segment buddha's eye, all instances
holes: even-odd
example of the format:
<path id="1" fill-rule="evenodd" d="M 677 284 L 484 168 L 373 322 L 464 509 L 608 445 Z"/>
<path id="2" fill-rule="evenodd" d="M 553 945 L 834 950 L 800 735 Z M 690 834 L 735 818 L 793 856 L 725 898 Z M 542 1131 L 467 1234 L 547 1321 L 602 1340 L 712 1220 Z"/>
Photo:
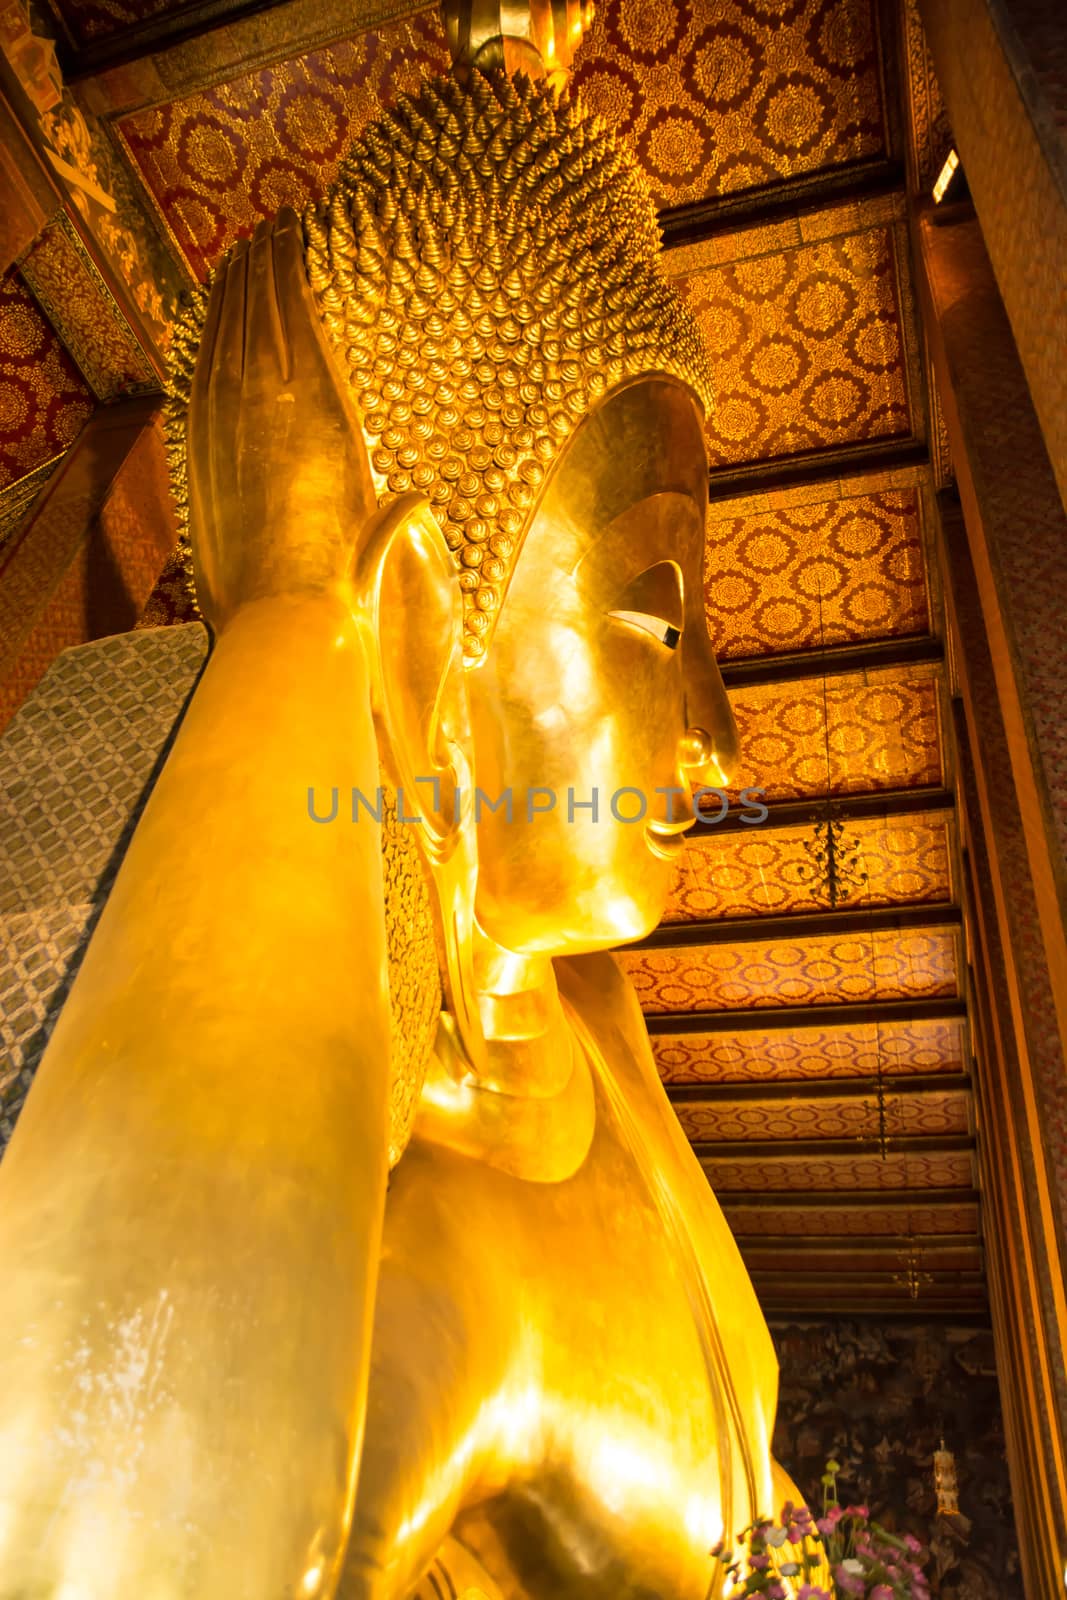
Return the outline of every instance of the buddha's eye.
<path id="1" fill-rule="evenodd" d="M 673 651 L 682 637 L 684 613 L 684 590 L 682 572 L 674 561 L 662 561 L 644 570 L 628 584 L 609 613 L 611 617 L 651 634 L 661 643 Z"/>
<path id="2" fill-rule="evenodd" d="M 681 638 L 681 630 L 662 618 L 646 613 L 630 611 L 614 610 L 608 614 L 613 618 L 652 634 L 658 641 L 675 650 Z"/>

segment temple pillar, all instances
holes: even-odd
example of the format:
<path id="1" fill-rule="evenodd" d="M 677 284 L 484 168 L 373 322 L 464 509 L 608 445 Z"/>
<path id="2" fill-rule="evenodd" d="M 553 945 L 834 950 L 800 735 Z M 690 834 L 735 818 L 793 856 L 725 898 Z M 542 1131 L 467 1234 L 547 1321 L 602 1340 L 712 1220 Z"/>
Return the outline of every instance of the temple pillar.
<path id="1" fill-rule="evenodd" d="M 939 496 L 939 543 L 954 684 L 958 806 L 971 977 L 972 1025 L 987 1273 L 1003 1394 L 1013 1492 L 1029 1596 L 1061 1596 L 1067 1546 L 1067 1386 L 1063 1345 L 1067 1328 L 1063 1272 L 1063 1162 L 1054 1140 L 1065 1073 L 1049 970 L 1037 932 L 1038 918 L 1019 805 L 1011 782 L 1008 746 L 966 529 L 954 495 Z"/>
<path id="2" fill-rule="evenodd" d="M 1067 172 L 1067 55 L 1060 0 L 920 0 L 920 10 L 953 132 L 1062 499 L 1067 503 L 1067 377 L 1061 356 L 1067 329 Z"/>
<path id="3" fill-rule="evenodd" d="M 942 401 L 1010 760 L 999 781 L 1014 783 L 1023 824 L 1042 942 L 1054 988 L 1061 1048 L 1067 1056 L 1067 776 L 1063 731 L 1067 723 L 1067 615 L 1059 599 L 1067 589 L 1067 520 L 1009 326 L 973 215 L 951 220 L 927 208 L 917 216 L 917 275 L 938 389 Z M 1063 1205 L 1067 1215 L 1067 1171 Z"/>
<path id="4" fill-rule="evenodd" d="M 4 548 L 0 571 L 0 725 L 4 726 L 60 650 L 133 627 L 177 539 L 177 525 L 169 495 L 159 396 L 144 396 L 101 407 L 94 413 L 39 496 L 24 523 Z"/>
<path id="5" fill-rule="evenodd" d="M 1011 251 L 1021 260 L 1031 244 L 1025 198 L 1010 242 L 998 216 L 986 250 L 981 160 L 975 167 L 963 136 L 968 102 L 991 62 L 977 33 L 975 83 L 964 86 L 937 33 L 940 0 L 931 0 L 931 41 L 963 162 L 976 202 L 940 207 L 920 196 L 912 213 L 916 278 L 933 373 L 958 492 L 939 496 L 940 547 L 956 700 L 959 807 L 964 854 L 982 1181 L 991 1303 L 1003 1370 L 1012 1374 L 1004 1392 L 1014 1493 L 1026 1556 L 1027 1595 L 1062 1600 L 1067 1542 L 1067 1294 L 1063 1270 L 1067 1225 L 1067 724 L 1067 517 L 1055 466 L 1057 436 L 1037 404 L 1050 400 L 1024 341 L 1034 335 L 1012 313 Z M 1057 295 L 1033 285 L 1028 291 L 1043 310 L 1047 353 L 1057 344 L 1047 320 Z M 971 45 L 970 22 L 959 19 L 970 0 L 953 1 L 955 51 Z M 986 103 L 986 135 L 1006 114 L 1003 83 Z M 1015 196 L 1017 178 L 1002 171 L 993 181 L 1003 203 Z"/>

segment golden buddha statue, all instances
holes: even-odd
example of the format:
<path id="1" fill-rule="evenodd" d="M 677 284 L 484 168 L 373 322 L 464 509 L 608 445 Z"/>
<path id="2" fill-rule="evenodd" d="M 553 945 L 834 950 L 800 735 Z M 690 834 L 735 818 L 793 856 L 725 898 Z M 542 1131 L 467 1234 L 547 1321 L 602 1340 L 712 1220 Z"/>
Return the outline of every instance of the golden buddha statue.
<path id="1" fill-rule="evenodd" d="M 736 737 L 702 613 L 707 364 L 688 314 L 659 272 L 656 218 L 630 156 L 548 83 L 481 71 L 470 47 L 465 78 L 433 83 L 360 136 L 327 203 L 238 243 L 179 331 L 173 435 L 199 598 L 214 648 L 55 1031 L 0 1173 L 0 1263 L 6 1334 L 0 1355 L 0 1600 L 405 1600 L 417 1592 L 541 1600 L 705 1600 L 716 1574 L 710 1548 L 791 1495 L 770 1454 L 778 1375 L 772 1345 L 734 1241 L 660 1086 L 637 999 L 606 950 L 658 922 L 700 785 L 727 781 Z"/>

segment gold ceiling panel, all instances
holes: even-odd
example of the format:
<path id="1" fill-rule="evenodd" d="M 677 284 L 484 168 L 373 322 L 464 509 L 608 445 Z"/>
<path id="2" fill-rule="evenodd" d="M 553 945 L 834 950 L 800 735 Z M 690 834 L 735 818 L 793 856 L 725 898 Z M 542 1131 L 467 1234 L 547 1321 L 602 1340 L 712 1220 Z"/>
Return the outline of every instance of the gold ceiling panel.
<path id="1" fill-rule="evenodd" d="M 977 1205 L 933 1207 L 923 1205 L 920 1198 L 915 1207 L 835 1206 L 824 1209 L 750 1208 L 727 1209 L 731 1229 L 742 1244 L 759 1238 L 798 1237 L 869 1237 L 906 1238 L 909 1228 L 914 1235 L 977 1235 L 979 1224 Z"/>
<path id="2" fill-rule="evenodd" d="M 910 489 L 831 499 L 728 518 L 715 506 L 708 520 L 705 565 L 705 602 L 710 636 L 720 659 L 799 651 L 842 643 L 926 633 L 930 619 L 918 492 Z"/>
<path id="3" fill-rule="evenodd" d="M 680 1124 L 691 1141 L 878 1139 L 879 1121 L 877 1101 L 873 1089 L 866 1097 L 819 1098 L 789 1102 L 778 1100 L 679 1104 L 675 1108 Z M 886 1136 L 891 1140 L 902 1137 L 965 1135 L 969 1130 L 969 1095 L 967 1091 L 912 1094 L 891 1085 L 885 1097 Z"/>
<path id="4" fill-rule="evenodd" d="M 437 11 L 428 11 L 254 72 L 172 102 L 121 118 L 115 126 L 176 246 L 196 278 L 201 280 L 237 237 L 250 234 L 258 220 L 275 214 L 284 203 L 299 208 L 326 191 L 353 136 L 402 93 L 413 93 L 425 77 L 448 69 L 449 60 Z"/>
<path id="5" fill-rule="evenodd" d="M 828 903 L 820 880 L 813 881 L 811 857 L 806 847 L 814 838 L 810 824 L 778 829 L 753 825 L 749 832 L 716 836 L 713 830 L 692 837 L 680 859 L 664 920 L 669 923 L 825 911 Z M 849 821 L 846 834 L 856 842 L 863 879 L 844 899 L 843 904 L 883 905 L 948 903 L 952 898 L 950 823 L 945 813 L 889 819 L 874 818 Z"/>
<path id="6" fill-rule="evenodd" d="M 622 950 L 618 954 L 647 1013 L 660 1014 L 849 1003 L 892 999 L 955 997 L 960 954 L 953 928 L 926 930 L 888 930 L 859 935 L 830 935 L 793 941 L 783 938 L 735 945 L 721 944 L 684 949 Z"/>
<path id="7" fill-rule="evenodd" d="M 588 104 L 631 140 L 661 208 L 748 189 L 885 153 L 885 134 L 870 0 L 780 0 L 600 0 L 592 31 L 580 49 L 574 80 Z"/>
<path id="8" fill-rule="evenodd" d="M 651 1041 L 661 1077 L 668 1083 L 740 1083 L 827 1078 L 874 1077 L 880 1062 L 886 1075 L 964 1071 L 967 1065 L 962 1020 L 853 1025 L 839 1028 L 773 1029 L 732 1033 L 655 1035 Z"/>
<path id="9" fill-rule="evenodd" d="M 920 1203 L 923 1191 L 941 1188 L 969 1188 L 974 1178 L 970 1153 L 924 1154 L 890 1152 L 884 1160 L 877 1155 L 789 1158 L 787 1150 L 779 1160 L 717 1161 L 707 1157 L 701 1162 L 715 1192 L 721 1197 L 732 1192 L 879 1190 L 915 1190 Z M 785 1214 L 775 1213 L 776 1222 Z"/>
<path id="10" fill-rule="evenodd" d="M 908 359 L 898 289 L 893 225 L 887 222 L 781 246 L 803 226 L 799 223 L 760 228 L 666 253 L 665 267 L 688 298 L 711 351 L 717 402 L 706 426 L 712 468 L 799 454 L 844 444 L 910 435 L 912 428 L 907 376 Z M 848 219 L 835 210 L 821 219 L 826 230 Z"/>
<path id="11" fill-rule="evenodd" d="M 759 787 L 769 802 L 824 796 L 827 785 L 827 745 L 831 793 L 840 794 L 940 785 L 944 781 L 937 668 L 915 667 L 906 670 L 856 673 L 832 677 L 827 681 L 825 719 L 822 679 L 813 678 L 790 683 L 737 688 L 729 694 L 740 736 L 740 770 L 735 788 Z"/>

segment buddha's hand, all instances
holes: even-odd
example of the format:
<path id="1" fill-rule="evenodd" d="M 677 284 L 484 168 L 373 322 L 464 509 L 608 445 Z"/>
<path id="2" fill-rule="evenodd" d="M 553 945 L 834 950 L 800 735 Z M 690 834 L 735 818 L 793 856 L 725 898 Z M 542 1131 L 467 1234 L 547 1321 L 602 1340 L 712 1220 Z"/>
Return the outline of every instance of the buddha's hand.
<path id="1" fill-rule="evenodd" d="M 219 272 L 212 291 L 190 397 L 187 434 L 192 546 L 201 609 L 215 628 L 222 628 L 240 606 L 252 599 L 331 592 L 345 577 L 359 530 L 375 507 L 369 467 L 358 419 L 326 342 L 305 274 L 302 224 L 294 211 L 284 207 L 274 224 L 260 223 L 251 242 L 240 240 Z"/>

